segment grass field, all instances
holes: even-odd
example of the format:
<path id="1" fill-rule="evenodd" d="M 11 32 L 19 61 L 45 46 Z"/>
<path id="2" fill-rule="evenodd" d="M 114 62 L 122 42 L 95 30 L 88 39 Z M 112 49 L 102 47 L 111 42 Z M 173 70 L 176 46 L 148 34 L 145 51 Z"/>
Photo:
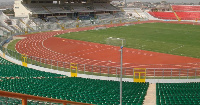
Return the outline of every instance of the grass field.
<path id="1" fill-rule="evenodd" d="M 13 51 L 16 51 L 15 46 L 17 42 L 21 40 L 22 39 L 18 39 L 14 40 L 8 44 L 7 48 Z"/>
<path id="2" fill-rule="evenodd" d="M 192 57 L 196 58 L 200 58 L 200 26 L 191 25 L 185 24 L 180 24 L 160 23 L 146 23 L 144 24 L 139 24 L 128 26 L 115 27 L 99 30 L 92 30 L 80 32 L 76 32 L 64 34 L 56 36 L 57 37 L 72 39 L 85 41 L 98 43 L 105 44 L 106 44 L 106 38 L 111 37 L 118 38 L 122 38 L 126 39 L 126 43 L 125 47 L 138 49 L 151 51 L 170 54 L 177 55 Z"/>

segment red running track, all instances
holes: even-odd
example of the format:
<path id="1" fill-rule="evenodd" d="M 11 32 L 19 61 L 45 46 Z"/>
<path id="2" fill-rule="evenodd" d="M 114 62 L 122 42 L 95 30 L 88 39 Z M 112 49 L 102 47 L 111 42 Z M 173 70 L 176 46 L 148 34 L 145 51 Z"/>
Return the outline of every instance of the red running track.
<path id="1" fill-rule="evenodd" d="M 103 66 L 116 67 L 120 67 L 120 51 L 119 53 L 120 48 L 118 47 L 107 45 L 95 43 L 81 41 L 54 37 L 53 36 L 60 34 L 71 32 L 75 32 L 94 29 L 96 26 L 92 27 L 88 27 L 82 28 L 70 29 L 63 31 L 58 31 L 39 33 L 27 35 L 21 35 L 28 38 L 19 41 L 16 45 L 16 50 L 20 53 L 25 54 L 29 56 L 33 56 L 51 60 L 60 61 L 59 66 L 65 66 L 60 62 L 71 62 L 80 64 L 93 65 Z M 193 58 L 173 55 L 154 52 L 135 49 L 128 48 L 124 48 L 123 55 L 123 67 L 130 68 L 123 72 L 127 75 L 132 75 L 133 73 L 132 68 L 200 68 L 200 59 Z M 99 72 L 99 68 L 101 73 L 108 73 L 107 67 L 102 67 L 100 68 L 96 66 L 93 72 Z M 114 25 L 103 25 L 107 27 L 121 26 L 125 24 L 116 24 Z M 113 69 L 110 69 L 109 72 L 115 74 L 117 70 Z M 50 64 L 50 61 L 46 60 L 46 61 L 43 60 L 42 62 Z M 84 68 L 88 68 L 88 71 L 91 71 L 91 67 L 87 66 Z M 178 76 L 178 71 L 174 72 L 174 76 Z M 146 23 L 144 22 L 136 22 L 133 24 Z M 52 63 L 56 66 L 56 61 Z M 161 72 L 156 75 L 161 75 Z M 84 67 L 82 65 L 79 69 Z M 149 22 L 155 22 L 153 21 L 146 21 Z M 150 72 L 151 75 L 154 72 Z"/>

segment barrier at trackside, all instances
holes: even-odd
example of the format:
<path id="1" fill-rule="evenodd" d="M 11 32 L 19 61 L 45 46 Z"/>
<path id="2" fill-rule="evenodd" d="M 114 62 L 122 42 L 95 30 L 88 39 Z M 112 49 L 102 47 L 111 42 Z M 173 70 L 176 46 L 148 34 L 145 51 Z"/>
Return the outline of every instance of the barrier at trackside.
<path id="1" fill-rule="evenodd" d="M 27 62 L 27 64 L 30 64 L 46 68 L 53 69 L 61 71 L 71 72 L 73 77 L 79 74 L 95 75 L 100 76 L 115 77 L 119 77 L 120 75 L 120 67 L 114 67 L 95 65 L 77 64 L 70 65 L 73 63 L 67 62 L 55 61 L 55 60 L 39 58 L 39 57 L 30 56 L 26 56 Z M 200 77 L 200 68 L 145 68 L 146 70 L 146 79 L 199 79 Z M 0 46 L 0 50 L 7 55 L 13 58 L 14 59 L 21 61 L 21 54 L 15 51 L 1 47 Z M 123 71 L 122 73 L 124 78 L 134 78 L 134 68 L 123 67 Z M 198 66 L 200 63 L 197 63 Z"/>

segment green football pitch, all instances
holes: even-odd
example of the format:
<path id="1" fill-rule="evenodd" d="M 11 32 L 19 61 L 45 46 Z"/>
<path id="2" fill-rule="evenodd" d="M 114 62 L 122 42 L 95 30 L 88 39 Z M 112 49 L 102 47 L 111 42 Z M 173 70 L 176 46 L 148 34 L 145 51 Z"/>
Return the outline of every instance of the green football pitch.
<path id="1" fill-rule="evenodd" d="M 73 32 L 56 36 L 57 37 L 79 40 L 98 43 L 105 44 L 106 44 L 106 39 L 110 37 L 117 38 L 122 38 L 126 40 L 126 44 L 125 47 L 137 49 L 146 50 L 156 52 L 171 54 L 176 55 L 192 57 L 196 58 L 200 58 L 200 26 L 195 25 L 181 24 L 161 23 L 146 23 L 142 24 L 138 24 L 129 26 L 125 26 L 115 27 L 105 29 L 93 30 L 78 32 Z"/>

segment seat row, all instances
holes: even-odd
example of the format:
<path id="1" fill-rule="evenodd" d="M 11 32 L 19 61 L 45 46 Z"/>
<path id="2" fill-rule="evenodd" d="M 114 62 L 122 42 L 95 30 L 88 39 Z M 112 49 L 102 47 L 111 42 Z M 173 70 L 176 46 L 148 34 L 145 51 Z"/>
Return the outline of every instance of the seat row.
<path id="1" fill-rule="evenodd" d="M 176 12 L 177 16 L 182 20 L 199 20 L 200 18 L 200 12 Z M 149 14 L 157 18 L 162 19 L 177 20 L 177 19 L 174 13 L 172 12 L 149 12 Z"/>
<path id="2" fill-rule="evenodd" d="M 4 97 L 0 97 L 0 105 L 22 105 L 22 100 L 21 99 L 13 98 Z M 38 101 L 28 100 L 27 104 L 30 105 L 63 105 L 59 103 L 46 102 Z"/>
<path id="3" fill-rule="evenodd" d="M 176 11 L 200 11 L 200 6 L 198 5 L 172 5 L 173 10 Z"/>
<path id="4" fill-rule="evenodd" d="M 68 77 L 63 75 L 46 72 L 40 71 L 15 64 L 5 65 L 1 64 L 0 67 L 0 75 L 1 79 L 0 84 L 0 90 L 5 91 L 30 95 L 50 98 L 57 99 L 72 101 L 85 103 L 98 104 L 109 104 L 114 105 L 119 104 L 119 100 L 120 98 L 119 94 L 120 90 L 120 84 L 118 81 L 98 80 L 92 79 L 78 78 Z M 142 105 L 149 85 L 149 83 L 139 83 L 127 82 L 123 82 L 123 104 L 130 104 L 128 105 L 137 104 Z M 0 102 L 4 104 L 4 101 Z M 0 58 L 4 60 L 6 59 Z M 15 101 L 11 101 L 14 102 L 15 104 Z"/>
<path id="5" fill-rule="evenodd" d="M 119 92 L 120 88 L 119 90 L 120 85 L 118 81 L 97 80 L 91 79 L 78 78 L 68 77 L 62 77 L 58 78 L 29 78 L 9 79 L 3 80 L 0 84 L 0 89 L 4 91 L 6 91 L 25 94 L 43 97 L 46 97 L 56 99 L 66 100 L 85 103 L 98 104 L 109 104 L 114 105 L 119 104 L 119 98 L 120 100 Z M 149 85 L 148 83 L 139 83 L 127 82 L 123 82 L 123 103 L 126 104 L 137 104 L 142 105 L 145 96 Z"/>
<path id="6" fill-rule="evenodd" d="M 63 76 L 65 75 L 56 74 L 48 72 L 41 71 L 30 68 L 25 67 L 18 65 L 15 64 L 11 65 L 4 65 L 0 64 L 0 76 L 1 78 L 12 77 L 24 77 L 28 78 L 33 77 L 50 77 L 48 78 L 57 77 Z"/>
<path id="7" fill-rule="evenodd" d="M 197 83 L 157 83 L 156 86 L 156 101 L 157 105 L 165 105 L 169 104 L 176 105 L 199 105 L 200 101 L 200 95 L 199 97 L 200 91 L 200 82 L 195 82 Z"/>

